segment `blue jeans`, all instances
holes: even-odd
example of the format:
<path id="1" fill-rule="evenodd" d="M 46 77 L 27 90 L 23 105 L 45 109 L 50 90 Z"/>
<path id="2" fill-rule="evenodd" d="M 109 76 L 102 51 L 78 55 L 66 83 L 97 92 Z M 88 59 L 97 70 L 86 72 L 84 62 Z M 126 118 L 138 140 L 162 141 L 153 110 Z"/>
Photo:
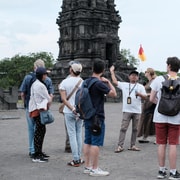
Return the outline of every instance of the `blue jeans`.
<path id="1" fill-rule="evenodd" d="M 35 154 L 34 145 L 34 139 L 35 127 L 35 123 L 34 119 L 29 116 L 29 111 L 27 107 L 26 110 L 26 118 L 28 127 L 28 131 L 29 145 L 29 153 L 33 154 L 34 152 Z"/>
<path id="2" fill-rule="evenodd" d="M 81 119 L 77 119 L 76 121 L 76 116 L 72 113 L 66 113 L 64 114 L 65 120 L 65 121 L 69 137 L 71 149 L 72 150 L 73 160 L 77 161 L 78 160 L 81 158 L 82 148 L 82 127 L 83 121 Z"/>

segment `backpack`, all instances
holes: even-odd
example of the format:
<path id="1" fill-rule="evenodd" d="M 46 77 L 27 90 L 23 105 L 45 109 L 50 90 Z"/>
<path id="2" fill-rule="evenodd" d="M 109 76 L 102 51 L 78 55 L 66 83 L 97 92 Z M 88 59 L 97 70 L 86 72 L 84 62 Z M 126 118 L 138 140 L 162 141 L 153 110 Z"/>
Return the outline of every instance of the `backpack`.
<path id="1" fill-rule="evenodd" d="M 170 116 L 174 116 L 178 114 L 180 111 L 180 78 L 175 79 L 171 79 L 166 75 L 164 75 L 165 80 L 166 81 L 162 82 L 161 95 L 158 107 L 158 112 L 164 115 Z"/>
<path id="2" fill-rule="evenodd" d="M 91 98 L 89 91 L 90 87 L 98 81 L 100 81 L 96 78 L 92 78 L 94 79 L 88 79 L 84 80 L 84 83 L 83 81 L 82 85 L 77 91 L 75 95 L 75 104 L 76 112 L 79 113 L 81 119 L 86 119 L 84 120 L 92 118 L 95 114 L 96 113 L 96 109 L 94 108 L 92 103 Z"/>
<path id="3" fill-rule="evenodd" d="M 26 90 L 25 95 L 26 93 L 25 98 L 25 102 L 24 107 L 26 108 L 28 105 L 30 98 L 30 90 L 33 83 L 34 81 L 35 83 L 36 77 L 35 73 L 30 72 L 28 75 L 31 76 L 31 77 L 28 84 L 26 84 Z"/>

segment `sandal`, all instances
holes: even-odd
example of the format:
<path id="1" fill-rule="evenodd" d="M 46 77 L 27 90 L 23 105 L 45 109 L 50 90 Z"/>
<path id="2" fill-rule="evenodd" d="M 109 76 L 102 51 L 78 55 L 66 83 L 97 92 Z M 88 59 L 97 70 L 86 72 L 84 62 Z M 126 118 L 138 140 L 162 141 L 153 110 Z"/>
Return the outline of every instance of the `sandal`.
<path id="1" fill-rule="evenodd" d="M 123 150 L 125 149 L 120 146 L 118 146 L 117 149 L 116 148 L 114 152 L 117 153 L 119 153 L 123 151 L 125 151 Z"/>
<path id="2" fill-rule="evenodd" d="M 134 146 L 131 147 L 127 150 L 134 151 L 140 151 L 140 149 L 138 147 Z"/>
<path id="3" fill-rule="evenodd" d="M 79 159 L 79 163 L 82 164 L 86 163 L 85 162 L 83 159 Z"/>
<path id="4" fill-rule="evenodd" d="M 75 161 L 73 160 L 69 162 L 68 161 L 67 165 L 75 167 L 79 167 L 80 166 L 80 162 L 79 161 Z"/>

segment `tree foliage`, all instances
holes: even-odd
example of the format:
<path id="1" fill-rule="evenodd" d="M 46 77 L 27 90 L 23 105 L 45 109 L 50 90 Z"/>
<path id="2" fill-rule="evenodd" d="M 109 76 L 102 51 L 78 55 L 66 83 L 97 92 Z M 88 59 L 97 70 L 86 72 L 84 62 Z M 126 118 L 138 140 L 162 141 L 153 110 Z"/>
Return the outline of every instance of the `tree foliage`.
<path id="1" fill-rule="evenodd" d="M 121 55 L 121 60 L 127 64 L 133 66 L 138 66 L 139 64 L 139 60 L 137 59 L 131 54 L 130 49 L 121 49 L 120 53 Z"/>
<path id="2" fill-rule="evenodd" d="M 38 59 L 40 59 L 44 60 L 46 67 L 50 68 L 53 67 L 54 60 L 52 54 L 50 53 L 44 52 L 41 52 L 37 53 L 31 53 L 28 55 L 15 55 L 14 57 L 10 58 L 5 58 L 1 60 L 0 61 L 0 87 L 6 89 L 10 87 L 16 86 L 19 87 L 25 75 L 33 71 L 33 66 L 34 62 Z"/>

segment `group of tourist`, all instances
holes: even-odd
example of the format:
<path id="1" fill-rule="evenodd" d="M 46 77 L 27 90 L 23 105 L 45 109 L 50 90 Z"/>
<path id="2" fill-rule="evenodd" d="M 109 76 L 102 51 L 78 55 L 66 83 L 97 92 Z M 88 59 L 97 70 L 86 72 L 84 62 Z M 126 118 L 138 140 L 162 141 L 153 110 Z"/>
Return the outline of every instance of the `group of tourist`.
<path id="1" fill-rule="evenodd" d="M 72 152 L 73 160 L 66 164 L 70 166 L 77 167 L 84 164 L 84 172 L 92 176 L 106 176 L 110 173 L 99 168 L 99 160 L 100 146 L 103 146 L 105 134 L 105 129 L 104 96 L 115 97 L 117 96 L 115 86 L 122 91 L 122 101 L 123 105 L 122 110 L 123 114 L 121 124 L 118 142 L 114 152 L 117 153 L 124 151 L 124 144 L 126 135 L 130 122 L 132 122 L 132 130 L 130 144 L 128 150 L 133 151 L 140 151 L 141 149 L 135 145 L 137 137 L 143 137 L 139 139 L 139 143 L 149 143 L 148 136 L 151 135 L 156 135 L 156 140 L 155 142 L 158 146 L 158 155 L 159 169 L 157 178 L 162 179 L 166 178 L 167 176 L 165 165 L 165 156 L 167 143 L 169 146 L 169 162 L 170 170 L 169 179 L 180 179 L 180 174 L 176 169 L 177 151 L 176 147 L 179 142 L 180 113 L 175 116 L 169 116 L 163 115 L 158 112 L 157 108 L 161 94 L 162 83 L 164 80 L 163 76 L 156 76 L 155 72 L 153 68 L 147 68 L 145 75 L 147 82 L 143 85 L 138 82 L 139 78 L 139 73 L 134 70 L 129 73 L 129 82 L 121 82 L 116 79 L 115 68 L 113 65 L 109 68 L 112 82 L 103 76 L 105 65 L 104 61 L 100 60 L 96 60 L 93 64 L 93 73 L 89 80 L 96 78 L 97 82 L 92 85 L 89 91 L 93 105 L 96 110 L 96 115 L 100 121 L 101 131 L 99 135 L 95 136 L 91 130 L 93 119 L 80 119 L 79 115 L 76 111 L 75 104 L 75 93 L 82 84 L 83 80 L 80 76 L 83 69 L 82 64 L 76 61 L 71 61 L 69 64 L 69 74 L 59 85 L 59 89 L 61 100 L 65 105 L 63 112 L 67 137 L 66 141 L 69 142 L 68 152 Z M 48 74 L 43 61 L 39 58 L 34 64 L 34 72 L 25 76 L 20 88 L 21 96 L 24 101 L 26 111 L 26 115 L 28 127 L 29 141 L 29 154 L 33 162 L 47 162 L 49 156 L 42 150 L 44 138 L 46 130 L 46 126 L 41 124 L 39 110 L 48 110 L 53 99 L 53 94 L 54 92 L 51 79 L 46 75 Z M 167 75 L 171 78 L 177 77 L 177 74 L 180 68 L 180 60 L 175 57 L 169 57 L 167 60 Z M 83 123 L 85 132 L 84 139 L 84 146 L 82 146 L 82 131 Z M 71 97 L 67 98 L 71 93 Z M 82 148 L 83 150 L 83 158 L 82 155 Z"/>

